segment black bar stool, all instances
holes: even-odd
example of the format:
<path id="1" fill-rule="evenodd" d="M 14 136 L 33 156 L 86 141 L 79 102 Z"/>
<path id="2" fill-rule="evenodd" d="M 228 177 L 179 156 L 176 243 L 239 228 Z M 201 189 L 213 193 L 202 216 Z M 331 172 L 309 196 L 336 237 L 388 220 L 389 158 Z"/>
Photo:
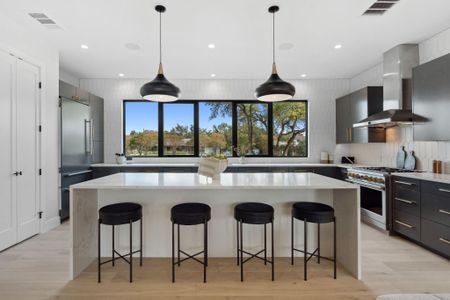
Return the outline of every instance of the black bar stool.
<path id="1" fill-rule="evenodd" d="M 172 232 L 172 282 L 175 282 L 175 265 L 180 266 L 181 262 L 189 259 L 193 259 L 203 265 L 204 281 L 206 283 L 206 269 L 208 262 L 208 252 L 207 223 L 211 217 L 211 209 L 208 205 L 200 203 L 184 203 L 174 206 L 171 210 Z M 204 250 L 192 255 L 191 255 L 180 249 L 180 225 L 198 225 L 203 223 L 204 227 Z M 177 226 L 177 261 L 175 261 L 175 223 Z M 203 262 L 195 257 L 200 255 L 203 254 Z M 184 259 L 180 259 L 180 253 L 188 256 Z"/>
<path id="2" fill-rule="evenodd" d="M 234 211 L 234 215 L 237 222 L 237 265 L 240 265 L 241 277 L 241 281 L 243 281 L 243 264 L 253 258 L 257 258 L 263 260 L 265 265 L 270 262 L 272 269 L 272 281 L 274 281 L 274 227 L 273 223 L 274 217 L 274 208 L 268 204 L 251 202 L 235 205 Z M 259 225 L 264 225 L 264 249 L 254 254 L 244 250 L 243 243 L 243 223 Z M 267 232 L 266 225 L 271 222 L 271 253 L 272 259 L 267 261 Z M 245 260 L 243 260 L 243 255 L 244 253 L 251 256 Z M 262 253 L 264 253 L 264 258 L 258 256 Z"/>
<path id="3" fill-rule="evenodd" d="M 304 254 L 304 280 L 307 281 L 307 263 L 313 256 L 318 258 L 316 259 L 319 265 L 321 258 L 334 262 L 334 278 L 335 280 L 337 275 L 336 264 L 336 220 L 333 207 L 324 204 L 311 202 L 298 202 L 293 204 L 292 210 L 291 229 L 291 264 L 294 265 L 294 250 Z M 328 258 L 320 255 L 320 223 L 329 223 L 333 221 L 333 241 L 334 245 L 333 247 L 334 255 L 333 259 Z M 312 223 L 317 223 L 318 227 L 318 247 L 311 253 L 307 252 L 307 222 Z M 294 219 L 302 220 L 304 223 L 304 249 L 301 250 L 294 248 Z"/>
<path id="4" fill-rule="evenodd" d="M 114 267 L 115 263 L 115 254 L 116 254 L 130 265 L 130 282 L 132 282 L 132 255 L 139 252 L 140 254 L 140 266 L 142 266 L 142 206 L 139 204 L 126 202 L 124 203 L 113 204 L 102 207 L 99 211 L 98 228 L 98 282 L 101 283 L 101 265 L 111 262 Z M 126 254 L 122 255 L 115 250 L 115 225 L 130 224 L 129 240 L 130 238 L 130 252 Z M 112 259 L 102 262 L 101 261 L 101 224 L 108 225 L 112 225 Z M 140 220 L 140 249 L 132 252 L 132 223 L 139 220 Z M 126 256 L 129 256 L 129 260 L 127 260 Z"/>

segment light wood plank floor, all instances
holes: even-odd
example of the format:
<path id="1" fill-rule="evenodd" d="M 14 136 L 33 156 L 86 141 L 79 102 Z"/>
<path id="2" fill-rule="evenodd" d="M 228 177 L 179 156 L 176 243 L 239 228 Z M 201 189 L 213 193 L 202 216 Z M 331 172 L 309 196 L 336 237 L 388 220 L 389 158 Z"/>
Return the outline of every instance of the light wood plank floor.
<path id="1" fill-rule="evenodd" d="M 435 293 L 450 292 L 450 262 L 434 254 L 400 238 L 386 236 L 367 226 L 362 226 L 363 248 L 363 281 L 356 281 L 340 268 L 337 281 L 332 279 L 332 264 L 324 261 L 320 266 L 311 261 L 308 281 L 304 283 L 302 259 L 298 259 L 296 266 L 291 267 L 287 258 L 276 259 L 276 282 L 270 282 L 270 266 L 265 267 L 260 261 L 250 262 L 246 267 L 246 278 L 244 283 L 239 282 L 239 270 L 236 266 L 234 259 L 211 259 L 208 269 L 208 284 L 202 284 L 202 270 L 200 264 L 193 262 L 186 262 L 179 268 L 176 285 L 170 282 L 170 259 L 145 259 L 142 269 L 135 264 L 135 283 L 127 283 L 128 267 L 119 260 L 114 269 L 108 265 L 104 265 L 103 280 L 102 284 L 97 284 L 95 263 L 74 281 L 68 281 L 69 227 L 66 223 L 49 232 L 35 237 L 1 253 L 0 258 L 0 299 L 159 299 L 163 300 L 218 299 L 234 300 L 243 299 L 256 300 L 287 299 L 373 299 L 378 295 L 388 293 Z"/>

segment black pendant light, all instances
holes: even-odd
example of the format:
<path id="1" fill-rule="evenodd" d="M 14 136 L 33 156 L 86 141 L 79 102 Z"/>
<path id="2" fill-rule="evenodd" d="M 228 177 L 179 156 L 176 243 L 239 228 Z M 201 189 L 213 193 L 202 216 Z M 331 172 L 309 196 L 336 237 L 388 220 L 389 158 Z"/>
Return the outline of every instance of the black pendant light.
<path id="1" fill-rule="evenodd" d="M 140 90 L 140 93 L 143 98 L 147 100 L 159 102 L 171 102 L 176 101 L 179 97 L 180 93 L 180 89 L 166 79 L 163 73 L 162 60 L 161 25 L 161 14 L 165 12 L 166 8 L 162 5 L 158 5 L 154 8 L 159 14 L 159 41 L 160 49 L 159 47 L 160 59 L 158 73 L 156 77 L 151 81 L 143 85 Z"/>
<path id="2" fill-rule="evenodd" d="M 274 102 L 287 100 L 292 99 L 295 93 L 295 87 L 291 84 L 285 81 L 280 78 L 277 72 L 275 60 L 275 13 L 280 10 L 278 6 L 271 6 L 268 11 L 273 14 L 273 25 L 272 29 L 273 47 L 273 56 L 272 73 L 268 80 L 259 86 L 255 91 L 255 95 L 258 100 L 265 102 Z"/>

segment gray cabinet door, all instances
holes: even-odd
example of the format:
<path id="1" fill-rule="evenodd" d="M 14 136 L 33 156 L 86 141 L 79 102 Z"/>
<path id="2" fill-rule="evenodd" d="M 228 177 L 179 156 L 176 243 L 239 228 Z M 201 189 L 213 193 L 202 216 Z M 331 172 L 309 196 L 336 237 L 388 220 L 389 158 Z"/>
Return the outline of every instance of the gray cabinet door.
<path id="1" fill-rule="evenodd" d="M 365 88 L 350 94 L 350 124 L 351 122 L 350 131 L 350 139 L 352 143 L 368 143 L 368 128 L 353 128 L 353 124 L 358 122 L 368 117 L 368 90 L 369 89 Z"/>
<path id="2" fill-rule="evenodd" d="M 91 118 L 93 123 L 93 140 L 96 141 L 104 141 L 104 100 L 101 98 L 97 96 L 90 94 L 89 93 L 89 98 L 91 114 Z"/>
<path id="3" fill-rule="evenodd" d="M 349 137 L 350 138 L 349 132 L 350 128 L 350 96 L 348 95 L 343 97 L 336 99 L 336 143 L 339 144 L 350 143 Z"/>
<path id="4" fill-rule="evenodd" d="M 73 99 L 74 96 L 75 98 L 76 92 L 76 87 L 73 86 L 65 82 L 61 81 L 59 81 L 59 95 L 62 97 L 69 99 Z"/>
<path id="5" fill-rule="evenodd" d="M 413 107 L 414 113 L 428 119 L 428 121 L 422 124 L 418 124 L 414 125 L 414 140 L 421 141 L 446 141 L 450 140 L 450 72 L 450 54 L 444 56 L 414 68 L 413 73 Z"/>

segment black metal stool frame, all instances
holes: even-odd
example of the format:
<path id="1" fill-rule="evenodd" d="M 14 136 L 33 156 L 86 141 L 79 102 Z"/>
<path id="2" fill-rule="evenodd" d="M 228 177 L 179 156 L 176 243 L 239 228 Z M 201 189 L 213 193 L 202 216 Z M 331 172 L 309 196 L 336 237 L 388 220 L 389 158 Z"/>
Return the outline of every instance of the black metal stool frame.
<path id="1" fill-rule="evenodd" d="M 240 269 L 241 283 L 244 279 L 243 272 L 243 264 L 254 258 L 257 258 L 264 261 L 264 264 L 271 263 L 271 270 L 272 282 L 275 278 L 274 273 L 274 229 L 273 218 L 270 223 L 271 225 L 271 260 L 267 259 L 267 223 L 263 224 L 251 224 L 254 225 L 264 225 L 264 248 L 256 253 L 251 253 L 244 250 L 243 243 L 243 220 L 236 220 L 237 230 L 237 265 L 240 265 Z M 243 258 L 243 254 L 246 254 L 250 256 L 244 260 Z M 264 253 L 264 258 L 258 256 L 262 253 Z"/>
<path id="2" fill-rule="evenodd" d="M 125 262 L 129 264 L 130 268 L 130 274 L 129 281 L 131 282 L 133 281 L 132 272 L 133 268 L 132 267 L 132 262 L 133 254 L 140 253 L 140 266 L 144 265 L 143 264 L 143 259 L 142 250 L 143 238 L 142 234 L 143 228 L 143 216 L 140 219 L 140 246 L 139 250 L 132 251 L 133 247 L 132 238 L 132 225 L 133 221 L 131 219 L 129 223 L 130 245 L 130 252 L 123 255 L 115 250 L 115 226 L 121 226 L 119 225 L 112 225 L 112 258 L 108 260 L 101 262 L 101 226 L 102 222 L 101 219 L 98 219 L 98 282 L 101 283 L 101 265 L 103 265 L 112 262 L 112 266 L 115 266 L 115 260 L 121 257 Z M 116 253 L 119 257 L 117 258 L 115 256 Z M 129 256 L 129 259 L 126 257 Z"/>
<path id="3" fill-rule="evenodd" d="M 336 219 L 337 218 L 333 217 L 333 250 L 334 254 L 333 255 L 333 259 L 326 257 L 320 255 L 320 223 L 317 223 L 318 227 L 318 247 L 311 253 L 307 251 L 307 224 L 308 222 L 306 218 L 303 220 L 304 224 L 304 249 L 302 250 L 298 249 L 294 247 L 294 215 L 291 218 L 291 265 L 294 265 L 294 251 L 300 252 L 304 254 L 304 280 L 307 281 L 307 262 L 313 257 L 317 257 L 318 264 L 320 264 L 320 258 L 330 261 L 334 262 L 334 279 L 338 278 L 337 277 L 336 252 Z"/>
<path id="4" fill-rule="evenodd" d="M 205 219 L 203 222 L 204 230 L 204 249 L 201 251 L 192 255 L 180 249 L 180 225 L 172 221 L 172 282 L 175 283 L 175 268 L 176 264 L 179 267 L 184 260 L 192 259 L 203 265 L 203 282 L 206 283 L 207 277 L 206 272 L 206 268 L 208 265 L 208 227 L 207 222 L 209 221 Z M 175 225 L 177 225 L 177 260 L 175 260 Z M 195 257 L 200 255 L 203 254 L 203 261 Z M 186 257 L 180 260 L 180 254 L 184 254 Z M 193 224 L 191 225 L 186 225 L 184 226 L 200 225 L 198 224 Z"/>

